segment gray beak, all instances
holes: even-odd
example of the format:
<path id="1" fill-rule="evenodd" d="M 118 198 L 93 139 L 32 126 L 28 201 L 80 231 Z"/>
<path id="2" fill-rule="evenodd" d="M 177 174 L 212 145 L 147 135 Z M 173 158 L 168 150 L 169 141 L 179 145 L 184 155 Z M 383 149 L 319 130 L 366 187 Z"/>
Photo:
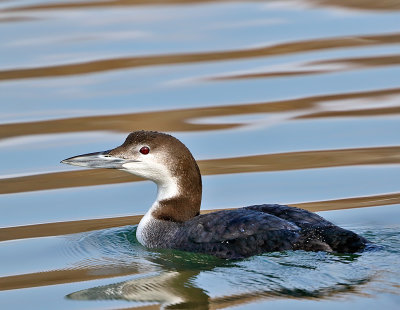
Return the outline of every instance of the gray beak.
<path id="1" fill-rule="evenodd" d="M 116 157 L 109 155 L 110 150 L 106 151 L 85 154 L 72 157 L 62 160 L 61 163 L 77 166 L 92 168 L 106 168 L 119 169 L 123 169 L 123 164 L 130 162 L 137 162 L 134 160 L 130 160 Z"/>

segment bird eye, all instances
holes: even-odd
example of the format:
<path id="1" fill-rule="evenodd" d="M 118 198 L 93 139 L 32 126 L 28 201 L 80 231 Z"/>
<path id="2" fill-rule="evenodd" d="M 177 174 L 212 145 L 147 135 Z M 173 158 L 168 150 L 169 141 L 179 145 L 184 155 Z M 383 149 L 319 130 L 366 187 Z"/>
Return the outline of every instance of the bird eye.
<path id="1" fill-rule="evenodd" d="M 149 147 L 145 146 L 144 146 L 138 151 L 141 153 L 145 155 L 147 155 L 150 151 Z"/>

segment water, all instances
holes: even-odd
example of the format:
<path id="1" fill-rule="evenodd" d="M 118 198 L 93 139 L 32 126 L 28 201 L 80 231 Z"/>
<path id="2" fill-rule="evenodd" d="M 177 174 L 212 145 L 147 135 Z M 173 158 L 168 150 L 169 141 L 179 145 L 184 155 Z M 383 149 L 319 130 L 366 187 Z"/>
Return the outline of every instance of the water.
<path id="1" fill-rule="evenodd" d="M 273 309 L 308 308 L 397 309 L 400 302 L 399 164 L 400 160 L 399 80 L 400 16 L 397 0 L 373 4 L 366 1 L 189 1 L 65 1 L 16 0 L 0 2 L 0 209 L 0 309 L 119 309 L 198 308 Z M 134 236 L 136 225 L 155 197 L 155 185 L 118 171 L 86 170 L 59 164 L 60 160 L 78 154 L 109 149 L 121 144 L 128 132 L 140 129 L 166 131 L 180 138 L 193 153 L 201 168 L 204 186 L 202 209 L 208 210 L 263 203 L 292 204 L 315 211 L 332 221 L 365 236 L 380 246 L 361 254 L 347 255 L 298 252 L 270 253 L 239 261 L 222 261 L 208 256 L 172 251 L 150 251 L 139 244 Z"/>
<path id="2" fill-rule="evenodd" d="M 6 308 L 21 308 L 26 306 L 26 300 L 36 301 L 36 305 L 42 305 L 43 296 L 61 308 L 86 308 L 89 302 L 96 300 L 96 308 L 116 308 L 129 306 L 141 308 L 149 304 L 159 303 L 166 308 L 222 308 L 234 305 L 242 307 L 287 302 L 301 304 L 305 301 L 325 301 L 336 306 L 346 304 L 358 309 L 365 306 L 366 300 L 371 307 L 382 302 L 394 310 L 400 299 L 398 293 L 400 273 L 400 262 L 399 257 L 400 235 L 398 227 L 388 222 L 385 226 L 368 223 L 368 226 L 346 227 L 357 231 L 380 246 L 360 254 L 333 254 L 318 252 L 291 251 L 265 254 L 239 261 L 226 261 L 208 256 L 168 250 L 150 251 L 141 246 L 134 237 L 135 225 L 64 236 L 30 240 L 31 246 L 36 243 L 30 254 L 30 263 L 25 265 L 16 259 L 26 251 L 27 241 L 21 241 L 8 245 L 10 259 L 5 250 L 8 270 L 2 265 L 2 274 L 24 272 L 24 276 L 2 276 L 4 290 L 0 295 L 5 301 Z M 393 207 L 377 207 L 365 211 L 370 219 L 377 210 L 382 217 L 389 218 L 398 211 Z M 61 270 L 54 269 L 41 273 L 31 272 L 57 266 L 64 260 L 65 265 Z M 346 221 L 356 222 L 361 212 L 351 211 Z M 335 211 L 322 213 L 329 218 L 335 218 Z M 16 292 L 23 293 L 24 299 L 16 299 Z"/>

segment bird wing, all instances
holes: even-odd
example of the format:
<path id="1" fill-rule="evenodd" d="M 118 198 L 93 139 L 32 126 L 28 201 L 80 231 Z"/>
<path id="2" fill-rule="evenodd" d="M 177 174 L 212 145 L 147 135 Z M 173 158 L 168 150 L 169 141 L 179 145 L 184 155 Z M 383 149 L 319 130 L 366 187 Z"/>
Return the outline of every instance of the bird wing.
<path id="1" fill-rule="evenodd" d="M 317 251 L 356 252 L 363 248 L 368 241 L 355 233 L 337 226 L 314 213 L 302 209 L 281 205 L 270 205 L 266 204 L 246 207 L 233 210 L 220 211 L 198 216 L 184 223 L 184 227 L 176 236 L 175 248 L 195 252 L 200 252 L 214 255 L 218 257 L 233 259 L 247 257 L 265 252 L 299 249 Z"/>
<path id="2" fill-rule="evenodd" d="M 185 229 L 183 229 L 181 234 L 176 235 L 176 248 L 194 252 L 199 252 L 211 254 L 218 257 L 231 259 L 247 257 L 265 252 L 287 250 L 292 248 L 299 237 L 300 228 L 295 225 L 273 215 L 253 210 L 248 210 L 242 209 L 220 211 L 198 216 L 185 223 Z"/>
<path id="3" fill-rule="evenodd" d="M 300 208 L 285 206 L 287 205 L 269 204 L 264 204 L 260 205 L 249 206 L 242 209 L 251 210 L 265 213 L 273 215 L 294 224 L 299 227 L 304 228 L 311 226 L 326 227 L 335 226 L 334 224 L 326 220 L 322 217 L 315 213 Z"/>
<path id="4" fill-rule="evenodd" d="M 296 248 L 315 251 L 320 250 L 336 251 L 342 253 L 352 253 L 362 250 L 370 242 L 352 231 L 339 227 L 323 218 L 315 213 L 302 209 L 283 205 L 271 204 L 265 204 L 246 207 L 244 209 L 262 212 L 274 215 L 282 219 L 290 222 L 301 228 L 301 237 L 297 242 Z"/>
<path id="5" fill-rule="evenodd" d="M 235 210 L 230 210 L 215 212 L 199 216 L 195 218 L 191 221 L 188 237 L 194 242 L 200 243 L 209 242 L 218 242 L 243 238 L 272 231 L 280 231 L 285 230 L 294 231 L 298 231 L 299 227 L 289 222 L 274 215 L 253 210 L 247 210 L 243 208 Z"/>

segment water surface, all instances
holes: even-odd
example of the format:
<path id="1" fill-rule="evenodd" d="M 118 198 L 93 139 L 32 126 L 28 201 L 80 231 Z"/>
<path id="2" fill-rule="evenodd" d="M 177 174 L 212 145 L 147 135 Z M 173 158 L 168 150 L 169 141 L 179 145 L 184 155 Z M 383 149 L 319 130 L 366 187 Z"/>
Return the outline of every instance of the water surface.
<path id="1" fill-rule="evenodd" d="M 129 309 L 189 308 L 284 309 L 296 307 L 300 309 L 375 308 L 397 309 L 400 302 L 400 213 L 400 103 L 400 7 L 397 1 L 380 2 L 327 0 L 259 1 L 139 1 L 64 1 L 16 0 L 0 2 L 0 209 L 0 307 L 16 309 Z M 297 252 L 270 253 L 239 261 L 224 261 L 206 256 L 173 251 L 150 251 L 139 245 L 134 235 L 136 225 L 155 197 L 156 187 L 151 183 L 119 171 L 80 169 L 59 164 L 60 160 L 78 154 L 109 149 L 122 143 L 128 132 L 142 129 L 169 132 L 183 141 L 192 151 L 202 171 L 204 187 L 202 209 L 206 211 L 262 203 L 290 204 L 319 212 L 330 220 L 365 236 L 380 246 L 363 253 L 349 255 Z"/>

